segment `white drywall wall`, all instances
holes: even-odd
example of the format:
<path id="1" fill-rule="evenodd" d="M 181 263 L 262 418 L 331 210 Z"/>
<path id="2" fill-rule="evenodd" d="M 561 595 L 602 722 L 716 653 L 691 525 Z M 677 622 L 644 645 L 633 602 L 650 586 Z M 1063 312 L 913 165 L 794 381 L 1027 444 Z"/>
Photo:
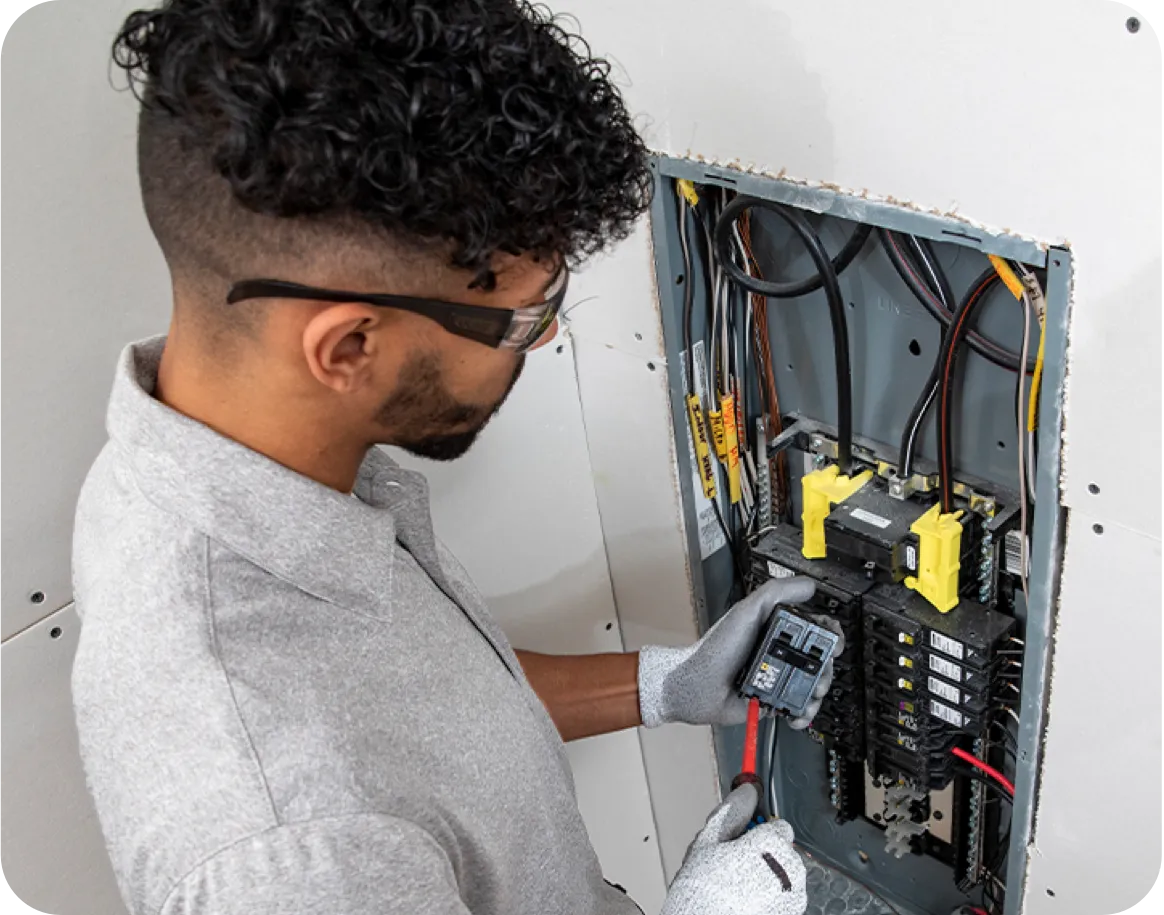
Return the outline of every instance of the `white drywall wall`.
<path id="1" fill-rule="evenodd" d="M 1119 912 L 1141 899 L 1156 880 L 1160 858 L 1160 420 L 1161 192 L 1160 47 L 1149 19 L 1135 35 L 1124 26 L 1133 9 L 1100 0 L 880 0 L 863 3 L 834 0 L 571 0 L 558 6 L 575 14 L 596 52 L 613 57 L 653 147 L 676 156 L 690 155 L 888 198 L 1073 248 L 1075 274 L 1066 423 L 1064 502 L 1074 513 L 1068 536 L 1043 777 L 1025 911 L 1034 914 Z M 632 532 L 666 527 L 678 504 L 661 493 L 648 516 L 618 511 L 648 479 L 654 483 L 673 472 L 669 425 L 643 417 L 660 403 L 661 379 L 644 381 L 639 358 L 580 360 L 580 380 L 612 573 L 622 609 L 618 569 L 632 568 L 644 549 Z M 650 267 L 632 245 L 615 251 L 603 291 L 608 307 L 587 307 L 580 336 L 629 351 L 628 328 L 654 340 L 659 319 L 641 295 Z M 1115 620 L 1130 637 L 1120 642 L 1118 713 L 1109 690 L 1095 688 L 1096 640 Z M 633 456 L 610 448 L 601 460 L 593 441 L 622 437 L 635 441 Z M 668 606 L 674 627 L 689 625 L 689 606 Z M 679 768 L 648 753 L 648 773 Z"/>
<path id="2" fill-rule="evenodd" d="M 119 906 L 76 756 L 67 684 L 76 622 L 70 608 L 69 560 L 73 507 L 84 473 L 104 440 L 104 409 L 116 357 L 125 342 L 165 330 L 170 289 L 162 261 L 140 210 L 134 156 L 136 102 L 110 85 L 108 56 L 111 39 L 127 11 L 143 4 L 124 0 L 56 0 L 26 12 L 5 38 L 2 63 L 3 221 L 3 664 L 4 678 L 2 819 L 4 874 L 27 902 L 63 915 L 117 915 Z M 453 465 L 424 467 L 431 480 L 436 527 L 479 583 L 504 628 L 518 646 L 553 652 L 614 651 L 622 648 L 591 474 L 571 351 L 533 353 L 524 378 L 509 404 L 467 458 Z M 665 889 L 659 847 L 637 735 L 629 732 L 579 742 L 568 747 L 584 818 L 608 878 L 626 887 L 648 914 L 658 910 Z M 48 634 L 59 624 L 65 631 L 59 640 Z"/>

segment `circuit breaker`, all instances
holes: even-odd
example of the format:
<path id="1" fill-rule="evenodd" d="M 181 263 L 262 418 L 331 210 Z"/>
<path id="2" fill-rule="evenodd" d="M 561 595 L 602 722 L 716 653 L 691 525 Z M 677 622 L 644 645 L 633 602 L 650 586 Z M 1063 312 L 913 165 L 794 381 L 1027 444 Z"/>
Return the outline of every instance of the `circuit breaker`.
<path id="1" fill-rule="evenodd" d="M 1011 915 L 1018 901 L 1007 896 L 1013 828 L 1031 818 L 1030 801 L 1014 788 L 1026 755 L 1019 746 L 1024 682 L 1046 670 L 1049 609 L 1029 602 L 1031 576 L 1053 574 L 1031 558 L 1060 533 L 1035 511 L 1037 500 L 1057 499 L 1057 481 L 1040 460 L 1059 447 L 1040 412 L 1059 397 L 1065 340 L 1046 333 L 1047 317 L 1066 307 L 1071 265 L 1068 254 L 929 214 L 706 164 L 660 158 L 653 227 L 679 465 L 695 584 L 710 624 L 740 597 L 772 578 L 807 576 L 817 585 L 804 613 L 831 616 L 845 636 L 830 692 L 809 730 L 798 732 L 771 723 L 763 778 L 778 813 L 793 824 L 803 851 L 815 865 L 868 890 L 869 911 L 947 914 L 961 909 Z M 733 772 L 741 734 L 729 728 L 716 734 L 722 772 Z M 810 911 L 837 908 L 810 893 Z"/>

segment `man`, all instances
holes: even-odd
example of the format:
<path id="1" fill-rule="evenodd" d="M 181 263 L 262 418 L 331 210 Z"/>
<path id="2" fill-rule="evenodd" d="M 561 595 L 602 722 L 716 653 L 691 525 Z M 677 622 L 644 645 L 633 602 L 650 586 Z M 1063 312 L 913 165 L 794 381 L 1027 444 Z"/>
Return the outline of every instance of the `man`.
<path id="1" fill-rule="evenodd" d="M 463 454 L 518 380 L 525 352 L 552 337 L 570 266 L 625 234 L 649 203 L 647 153 L 603 64 L 541 11 L 513 0 L 171 0 L 129 17 L 114 47 L 140 96 L 139 167 L 144 210 L 172 273 L 174 306 L 169 336 L 128 347 L 118 368 L 108 414 L 109 441 L 90 473 L 78 508 L 74 563 L 76 601 L 84 621 L 72 682 L 85 768 L 122 893 L 133 915 L 308 913 L 473 913 L 477 915 L 633 913 L 637 906 L 603 879 L 576 806 L 562 740 L 664 722 L 735 723 L 744 717 L 732 683 L 774 602 L 807 599 L 812 585 L 793 580 L 748 598 L 693 648 L 559 659 L 512 651 L 466 574 L 432 534 L 424 482 L 373 447 L 385 443 L 443 461 Z M 711 815 L 668 895 L 667 913 L 801 912 L 804 906 L 804 870 L 785 823 L 744 830 L 757 804 L 756 788 L 745 784 Z"/>

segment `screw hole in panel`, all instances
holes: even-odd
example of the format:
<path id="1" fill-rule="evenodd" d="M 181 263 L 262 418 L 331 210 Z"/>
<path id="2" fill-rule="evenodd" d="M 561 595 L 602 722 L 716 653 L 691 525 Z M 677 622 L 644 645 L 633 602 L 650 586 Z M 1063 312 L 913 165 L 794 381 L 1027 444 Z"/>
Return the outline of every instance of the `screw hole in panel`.
<path id="1" fill-rule="evenodd" d="M 1095 483 L 1090 483 L 1088 486 L 1088 490 L 1090 494 L 1094 495 L 1098 495 L 1100 492 L 1100 487 Z"/>
<path id="2" fill-rule="evenodd" d="M 910 342 L 908 347 L 911 354 L 915 356 L 920 356 L 922 351 L 920 344 L 916 339 L 912 339 Z"/>
<path id="3" fill-rule="evenodd" d="M 50 637 L 54 639 L 58 639 L 62 635 L 62 631 L 60 627 L 53 627 L 50 631 Z"/>
<path id="4" fill-rule="evenodd" d="M 1093 524 L 1092 528 L 1095 534 L 1100 535 L 1104 534 L 1104 528 L 1102 524 L 1097 523 Z"/>
<path id="5" fill-rule="evenodd" d="M 37 605 L 44 603 L 46 596 L 43 591 L 38 590 L 32 592 L 29 596 L 30 602 Z"/>

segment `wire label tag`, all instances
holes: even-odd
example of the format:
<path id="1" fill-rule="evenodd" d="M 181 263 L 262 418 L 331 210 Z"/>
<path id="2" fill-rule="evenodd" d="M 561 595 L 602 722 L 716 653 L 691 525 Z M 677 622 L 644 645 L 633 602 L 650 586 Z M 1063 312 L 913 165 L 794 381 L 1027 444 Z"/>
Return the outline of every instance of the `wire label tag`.
<path id="1" fill-rule="evenodd" d="M 693 499 L 696 515 L 701 559 L 706 559 L 727 544 L 727 539 L 719 523 L 713 498 L 706 495 L 694 438 L 695 433 L 689 420 L 687 437 L 688 453 L 693 481 Z M 690 355 L 694 377 L 695 389 L 694 393 L 701 405 L 707 395 L 707 370 L 704 341 L 698 341 L 693 344 L 690 354 L 685 351 L 681 353 L 682 370 L 687 375 L 687 360 Z M 719 486 L 714 484 L 718 475 L 713 461 L 708 461 L 707 467 L 713 480 L 713 491 L 718 495 Z M 690 421 L 691 405 L 688 400 L 688 412 Z M 706 425 L 704 424 L 704 439 L 706 443 Z M 702 419 L 702 405 L 698 416 Z"/>
<path id="2" fill-rule="evenodd" d="M 738 503 L 741 498 L 740 460 L 734 396 L 726 395 L 720 401 L 723 422 L 724 438 L 727 455 L 727 460 L 729 499 L 732 504 Z"/>

